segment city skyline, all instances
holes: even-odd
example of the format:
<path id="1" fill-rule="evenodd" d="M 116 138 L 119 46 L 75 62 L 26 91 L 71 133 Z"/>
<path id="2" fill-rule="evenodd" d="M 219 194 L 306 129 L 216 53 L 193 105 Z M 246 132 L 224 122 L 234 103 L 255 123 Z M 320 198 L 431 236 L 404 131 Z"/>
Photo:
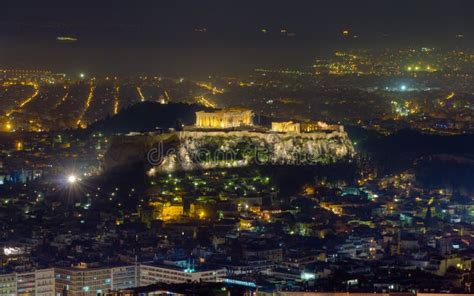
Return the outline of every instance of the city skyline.
<path id="1" fill-rule="evenodd" d="M 157 1 L 84 1 L 77 2 L 43 1 L 11 1 L 2 5 L 0 20 L 0 296 L 141 296 L 145 295 L 222 296 L 361 296 L 368 295 L 451 296 L 473 295 L 474 254 L 474 2 L 460 0 L 264 1 Z"/>

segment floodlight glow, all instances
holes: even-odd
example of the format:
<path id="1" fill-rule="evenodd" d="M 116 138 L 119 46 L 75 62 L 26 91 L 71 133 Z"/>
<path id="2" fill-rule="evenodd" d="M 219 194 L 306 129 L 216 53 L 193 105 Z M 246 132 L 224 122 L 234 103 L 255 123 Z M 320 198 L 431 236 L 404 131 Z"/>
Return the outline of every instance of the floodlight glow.
<path id="1" fill-rule="evenodd" d="M 316 277 L 314 273 L 302 272 L 300 278 L 301 276 L 301 279 L 306 281 L 309 280 L 314 280 Z"/>
<path id="2" fill-rule="evenodd" d="M 405 91 L 407 88 L 407 86 L 405 85 L 401 85 L 400 89 L 403 91 Z"/>
<path id="3" fill-rule="evenodd" d="M 69 184 L 73 184 L 77 182 L 77 177 L 74 175 L 69 175 L 67 178 L 67 180 Z"/>

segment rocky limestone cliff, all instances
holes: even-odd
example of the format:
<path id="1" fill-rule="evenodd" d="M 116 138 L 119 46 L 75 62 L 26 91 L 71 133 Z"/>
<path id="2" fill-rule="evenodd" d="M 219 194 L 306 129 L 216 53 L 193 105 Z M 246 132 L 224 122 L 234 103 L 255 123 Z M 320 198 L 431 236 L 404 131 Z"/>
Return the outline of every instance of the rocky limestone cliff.
<path id="1" fill-rule="evenodd" d="M 182 131 L 155 135 L 119 136 L 113 139 L 109 148 L 103 159 L 102 168 L 107 171 L 120 168 L 139 163 L 150 169 L 150 173 L 168 172 L 180 170 L 185 170 L 248 166 L 254 164 L 294 165 L 327 164 L 343 159 L 353 157 L 354 149 L 350 140 L 344 131 L 332 131 L 312 133 L 279 133 L 244 131 Z"/>

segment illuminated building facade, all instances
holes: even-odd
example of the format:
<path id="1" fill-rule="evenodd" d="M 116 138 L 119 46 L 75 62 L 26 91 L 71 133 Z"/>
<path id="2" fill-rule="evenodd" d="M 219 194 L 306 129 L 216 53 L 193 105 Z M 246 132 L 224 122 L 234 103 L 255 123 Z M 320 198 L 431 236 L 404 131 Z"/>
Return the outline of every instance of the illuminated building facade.
<path id="1" fill-rule="evenodd" d="M 145 286 L 157 283 L 166 283 L 171 284 L 208 282 L 221 282 L 226 275 L 226 268 L 208 269 L 199 270 L 191 266 L 185 269 L 174 266 L 153 264 L 141 264 L 140 267 L 139 286 Z"/>
<path id="2" fill-rule="evenodd" d="M 27 272 L 29 273 L 25 273 L 17 274 L 17 295 L 31 295 L 35 294 L 35 273 L 33 272 Z"/>
<path id="3" fill-rule="evenodd" d="M 55 285 L 56 287 L 57 295 L 80 295 L 84 296 L 101 294 L 104 293 L 109 289 L 111 289 L 111 277 L 109 268 L 100 269 L 100 268 L 95 269 L 85 268 L 58 268 L 55 270 L 56 276 Z"/>
<path id="4" fill-rule="evenodd" d="M 301 131 L 301 125 L 300 123 L 296 123 L 292 121 L 287 121 L 289 122 L 272 122 L 272 126 L 271 131 L 278 132 L 291 132 L 300 133 Z"/>
<path id="5" fill-rule="evenodd" d="M 44 269 L 36 270 L 35 273 L 35 291 L 34 295 L 39 296 L 54 296 L 55 294 L 55 282 L 54 275 L 55 277 L 54 268 L 50 268 L 48 269 Z"/>
<path id="6" fill-rule="evenodd" d="M 8 274 L 3 274 L 5 275 L 0 274 L 0 295 L 11 296 L 17 295 L 16 294 L 16 274 L 12 273 Z"/>
<path id="7" fill-rule="evenodd" d="M 246 126 L 253 126 L 253 112 L 247 109 L 233 108 L 231 109 L 225 109 L 213 112 L 209 112 L 203 111 L 196 112 L 196 122 L 195 126 L 199 128 L 216 128 L 221 129 L 232 128 Z"/>
<path id="8" fill-rule="evenodd" d="M 153 208 L 153 219 L 157 219 L 165 221 L 174 220 L 179 219 L 184 213 L 183 205 L 182 204 L 166 202 L 157 201 L 155 202 L 151 202 L 150 204 Z"/>
<path id="9" fill-rule="evenodd" d="M 90 268 L 86 265 L 80 265 L 79 267 L 65 268 L 55 268 L 55 281 L 56 295 L 78 295 L 85 296 L 103 294 L 112 289 L 135 287 L 136 283 L 137 271 L 135 265 L 124 266 L 109 268 Z"/>
<path id="10" fill-rule="evenodd" d="M 305 122 L 301 123 L 301 132 L 307 132 L 328 131 L 339 131 L 343 133 L 344 129 L 342 125 L 331 125 L 324 122 L 318 121 L 316 122 Z"/>
<path id="11" fill-rule="evenodd" d="M 138 271 L 135 265 L 129 265 L 112 267 L 96 268 L 88 268 L 85 264 L 79 267 L 65 268 L 55 268 L 39 269 L 31 272 L 19 273 L 0 274 L 0 295 L 5 296 L 34 295 L 38 296 L 83 295 L 82 296 L 104 294 L 110 290 L 126 289 L 137 286 L 137 277 Z"/>
<path id="12" fill-rule="evenodd" d="M 54 268 L 49 269 L 40 269 L 35 271 L 23 273 L 13 273 L 0 275 L 0 295 L 10 296 L 17 295 L 26 295 L 49 296 L 55 296 L 55 289 Z"/>
<path id="13" fill-rule="evenodd" d="M 113 290 L 124 289 L 137 286 L 138 268 L 134 265 L 126 265 L 124 266 L 120 266 L 111 268 L 111 276 L 112 288 Z"/>
<path id="14" fill-rule="evenodd" d="M 285 122 L 272 122 L 272 126 L 271 131 L 275 132 L 294 133 L 307 133 L 323 131 L 337 131 L 344 132 L 343 126 L 339 125 L 331 125 L 324 122 L 319 121 L 315 122 L 312 121 L 308 122 L 303 122 L 299 123 L 291 121 Z"/>

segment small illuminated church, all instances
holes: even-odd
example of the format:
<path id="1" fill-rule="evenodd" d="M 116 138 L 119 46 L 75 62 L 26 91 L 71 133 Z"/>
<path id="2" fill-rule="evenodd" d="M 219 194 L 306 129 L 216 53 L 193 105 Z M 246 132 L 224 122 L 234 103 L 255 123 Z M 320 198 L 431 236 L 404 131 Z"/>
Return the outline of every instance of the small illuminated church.
<path id="1" fill-rule="evenodd" d="M 253 124 L 253 118 L 254 114 L 251 110 L 239 108 L 231 108 L 220 110 L 207 112 L 203 111 L 196 112 L 196 120 L 195 127 L 200 128 L 213 128 L 222 129 L 239 127 L 252 126 Z"/>

